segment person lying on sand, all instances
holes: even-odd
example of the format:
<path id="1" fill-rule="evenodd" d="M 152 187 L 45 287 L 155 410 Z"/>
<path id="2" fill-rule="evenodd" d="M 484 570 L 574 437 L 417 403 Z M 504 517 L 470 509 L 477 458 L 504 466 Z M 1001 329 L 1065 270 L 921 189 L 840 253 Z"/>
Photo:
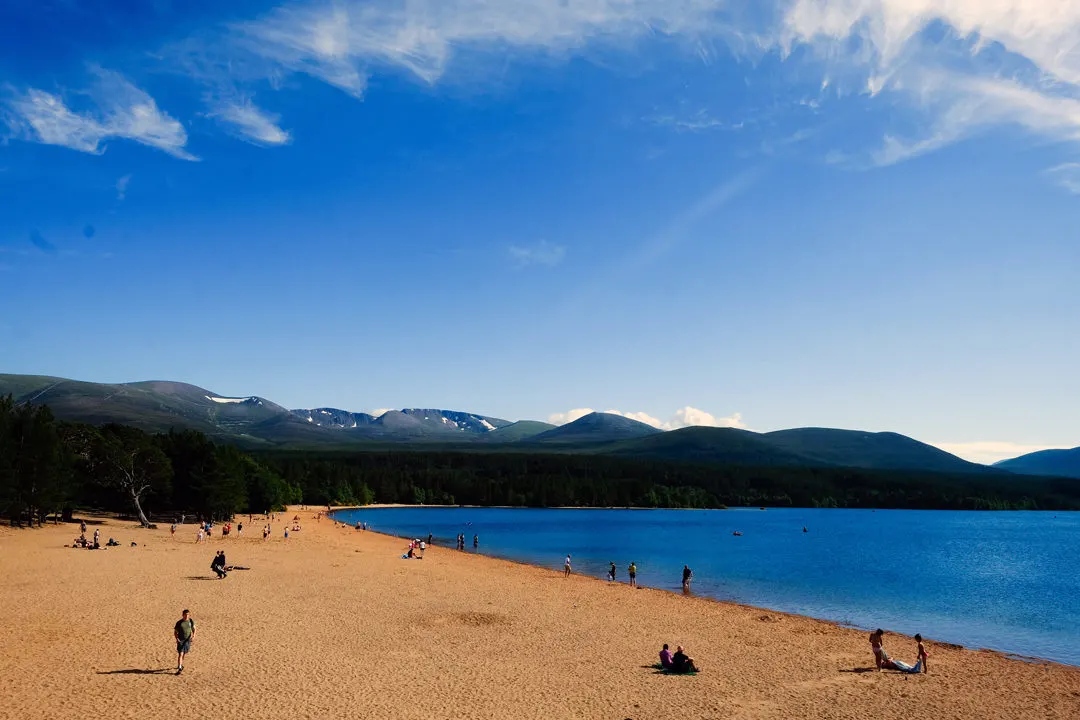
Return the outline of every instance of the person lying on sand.
<path id="1" fill-rule="evenodd" d="M 926 665 L 927 653 L 923 645 L 921 634 L 916 634 L 914 637 L 917 643 L 917 663 L 913 666 L 898 660 L 888 660 L 892 668 L 905 673 L 916 674 L 927 671 Z"/>

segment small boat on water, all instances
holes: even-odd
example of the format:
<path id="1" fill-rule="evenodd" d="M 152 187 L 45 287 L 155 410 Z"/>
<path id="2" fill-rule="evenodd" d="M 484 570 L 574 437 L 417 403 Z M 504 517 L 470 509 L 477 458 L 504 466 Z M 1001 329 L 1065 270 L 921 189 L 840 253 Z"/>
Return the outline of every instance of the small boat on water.
<path id="1" fill-rule="evenodd" d="M 741 532 L 736 530 L 736 531 L 733 532 L 733 536 L 741 536 L 744 534 Z"/>

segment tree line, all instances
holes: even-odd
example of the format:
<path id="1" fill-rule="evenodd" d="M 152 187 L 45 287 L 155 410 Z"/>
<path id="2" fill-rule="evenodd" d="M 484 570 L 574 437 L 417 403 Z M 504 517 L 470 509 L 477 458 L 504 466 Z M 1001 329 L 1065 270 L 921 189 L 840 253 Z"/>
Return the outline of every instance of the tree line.
<path id="1" fill-rule="evenodd" d="M 698 464 L 586 454 L 446 450 L 419 448 L 338 451 L 300 450 L 245 451 L 190 430 L 153 434 L 118 424 L 99 426 L 57 421 L 46 406 L 16 405 L 10 397 L 0 399 L 0 513 L 14 524 L 39 523 L 48 517 L 69 519 L 75 507 L 91 507 L 132 514 L 143 524 L 182 513 L 202 519 L 223 519 L 238 513 L 260 513 L 294 503 L 348 505 L 372 503 L 500 505 L 542 507 L 566 506 L 715 508 L 729 506 L 775 506 L 944 509 L 1080 509 L 1080 481 L 991 474 L 941 474 L 820 467 L 764 468 Z"/>

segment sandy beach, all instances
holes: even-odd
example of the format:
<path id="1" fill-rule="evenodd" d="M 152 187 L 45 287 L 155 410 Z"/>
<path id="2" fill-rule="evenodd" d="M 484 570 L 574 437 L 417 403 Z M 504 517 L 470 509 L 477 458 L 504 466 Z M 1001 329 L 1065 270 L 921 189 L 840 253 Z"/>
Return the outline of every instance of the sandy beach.
<path id="1" fill-rule="evenodd" d="M 97 552 L 65 548 L 79 532 L 77 525 L 48 526 L 40 530 L 0 529 L 0 600 L 5 608 L 0 628 L 0 718 L 290 718 L 635 718 L 1061 718 L 1080 718 L 1080 668 L 1014 660 L 997 653 L 930 643 L 930 674 L 876 673 L 865 633 L 806 618 L 587 578 L 436 547 L 422 561 L 400 559 L 405 541 L 314 521 L 312 511 L 298 511 L 303 529 L 285 541 L 280 517 L 268 542 L 260 538 L 261 519 L 244 520 L 244 535 L 195 544 L 195 526 L 141 530 L 124 521 L 100 520 L 101 540 L 114 536 L 122 545 Z M 682 644 L 704 672 L 692 677 L 657 674 L 651 667 L 663 642 Z M 172 629 L 183 608 L 190 608 L 198 630 L 183 676 L 176 676 Z M 218 581 L 208 567 L 217 549 L 225 549 L 230 564 L 249 566 Z M 885 647 L 898 659 L 914 661 L 914 642 L 889 634 Z"/>

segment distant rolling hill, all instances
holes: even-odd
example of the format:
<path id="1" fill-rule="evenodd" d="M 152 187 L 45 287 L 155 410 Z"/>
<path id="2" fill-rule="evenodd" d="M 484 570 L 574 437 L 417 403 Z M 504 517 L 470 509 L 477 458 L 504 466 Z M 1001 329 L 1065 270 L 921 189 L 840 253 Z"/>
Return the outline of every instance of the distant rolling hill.
<path id="1" fill-rule="evenodd" d="M 522 420 L 499 427 L 485 435 L 476 437 L 478 441 L 488 443 L 512 443 L 528 439 L 557 427 L 549 423 L 526 420 Z"/>
<path id="2" fill-rule="evenodd" d="M 996 463 L 994 467 L 1022 474 L 1080 478 L 1080 447 L 1067 450 L 1049 450 L 1039 451 Z"/>
<path id="3" fill-rule="evenodd" d="M 610 413 L 593 412 L 573 422 L 553 428 L 524 440 L 530 444 L 545 444 L 549 445 L 560 444 L 593 443 L 625 440 L 659 434 L 661 431 L 651 426 L 632 419 Z"/>
<path id="4" fill-rule="evenodd" d="M 770 443 L 764 435 L 741 429 L 708 427 L 687 427 L 618 443 L 603 449 L 603 453 L 621 456 L 705 463 L 764 467 L 769 466 L 800 466 L 829 464 L 786 451 Z"/>
<path id="5" fill-rule="evenodd" d="M 931 472 L 995 472 L 986 466 L 966 461 L 937 448 L 899 434 L 890 432 L 870 432 L 822 428 L 801 428 L 764 433 L 761 437 L 773 446 L 790 453 L 825 464 L 883 470 L 916 469 Z"/>

